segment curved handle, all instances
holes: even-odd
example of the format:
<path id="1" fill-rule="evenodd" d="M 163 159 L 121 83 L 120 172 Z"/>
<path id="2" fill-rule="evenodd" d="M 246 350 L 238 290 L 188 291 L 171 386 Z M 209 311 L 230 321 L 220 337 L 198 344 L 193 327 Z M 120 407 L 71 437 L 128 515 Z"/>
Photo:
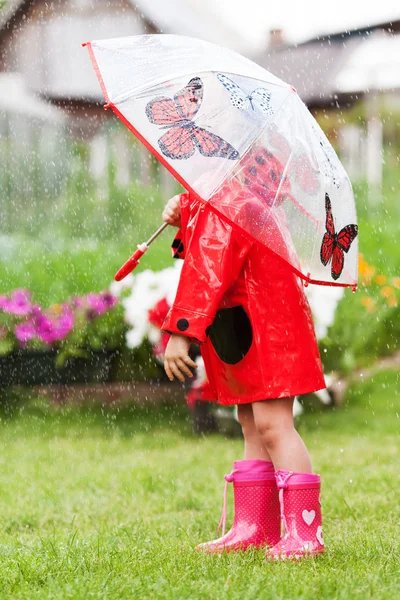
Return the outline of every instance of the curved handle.
<path id="1" fill-rule="evenodd" d="M 141 244 L 131 257 L 127 260 L 114 276 L 115 281 L 120 281 L 123 279 L 133 270 L 139 265 L 140 261 L 139 259 L 144 255 L 148 248 L 147 244 Z"/>

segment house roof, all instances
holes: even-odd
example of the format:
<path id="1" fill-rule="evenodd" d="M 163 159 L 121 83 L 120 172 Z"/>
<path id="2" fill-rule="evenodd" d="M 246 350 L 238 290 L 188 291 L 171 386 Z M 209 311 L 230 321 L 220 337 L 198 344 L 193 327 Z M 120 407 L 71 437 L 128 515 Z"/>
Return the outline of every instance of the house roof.
<path id="1" fill-rule="evenodd" d="M 214 10 L 213 1 L 185 0 L 130 0 L 131 4 L 135 6 L 161 33 L 175 33 L 198 38 L 224 46 L 237 51 L 245 51 L 246 41 L 232 29 L 218 12 Z"/>
<path id="2" fill-rule="evenodd" d="M 183 34 L 220 44 L 239 51 L 245 48 L 245 39 L 240 37 L 223 19 L 220 14 L 214 11 L 212 3 L 200 2 L 196 0 L 154 0 L 128 0 L 144 20 L 150 23 L 161 33 L 168 33 Z M 0 34 L 17 17 L 23 14 L 36 0 L 8 0 L 6 4 L 0 11 Z"/>
<path id="3" fill-rule="evenodd" d="M 102 10 L 82 8 L 74 8 L 71 2 L 70 10 L 63 13 L 55 11 L 54 18 L 37 19 L 33 27 L 25 20 L 30 30 L 26 35 L 22 26 L 17 52 L 3 52 L 2 70 L 23 72 L 31 89 L 35 92 L 58 102 L 81 100 L 90 103 L 102 102 L 103 96 L 88 55 L 81 47 L 82 42 L 92 39 L 102 39 L 154 32 L 182 34 L 203 39 L 237 49 L 241 41 L 235 33 L 214 12 L 211 0 L 203 0 L 202 4 L 196 0 L 126 0 L 122 2 L 109 3 L 107 10 L 112 11 L 111 18 L 104 18 L 104 2 Z M 0 13 L 0 40 L 5 33 L 17 29 L 25 16 L 39 0 L 9 0 Z M 128 1 L 135 10 L 125 10 Z M 29 55 L 29 61 L 24 59 Z"/>
<path id="4" fill-rule="evenodd" d="M 353 67 L 352 58 L 369 45 L 374 37 L 383 31 L 389 32 L 386 37 L 399 37 L 393 33 L 400 31 L 400 20 L 392 23 L 385 23 L 366 28 L 317 37 L 296 45 L 282 46 L 271 50 L 256 59 L 262 66 L 274 74 L 295 87 L 303 101 L 310 106 L 327 106 L 350 94 L 362 93 L 366 90 L 360 77 L 358 85 L 354 80 L 354 85 L 350 82 L 348 74 L 344 79 L 343 72 L 350 73 L 349 64 Z"/>

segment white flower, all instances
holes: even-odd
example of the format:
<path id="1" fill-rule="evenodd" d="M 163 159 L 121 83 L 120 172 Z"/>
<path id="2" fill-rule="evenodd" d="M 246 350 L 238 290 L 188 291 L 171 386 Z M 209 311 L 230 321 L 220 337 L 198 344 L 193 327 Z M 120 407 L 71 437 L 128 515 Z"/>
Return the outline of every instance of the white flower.
<path id="1" fill-rule="evenodd" d="M 204 384 L 207 380 L 207 377 L 205 369 L 204 362 L 201 356 L 200 356 L 195 359 L 195 361 L 197 365 L 196 374 L 196 378 L 192 386 L 193 388 L 197 388 Z"/>
<path id="2" fill-rule="evenodd" d="M 122 304 L 125 310 L 124 316 L 125 321 L 131 328 L 126 337 L 127 345 L 131 348 L 136 347 L 142 343 L 145 339 L 149 339 L 150 343 L 154 344 L 159 341 L 161 334 L 148 320 L 148 312 L 161 300 L 165 297 L 170 305 L 173 303 L 176 293 L 183 261 L 175 261 L 175 265 L 158 272 L 154 272 L 148 269 L 135 275 L 129 275 L 126 279 L 121 282 L 114 282 L 118 285 L 111 284 L 110 291 L 115 290 L 116 294 L 120 295 L 121 291 L 131 288 L 131 294 L 122 300 Z"/>
<path id="3" fill-rule="evenodd" d="M 126 341 L 128 348 L 134 348 L 139 346 L 142 342 L 144 338 L 144 334 L 143 330 L 137 329 L 130 329 L 126 334 Z"/>
<path id="4" fill-rule="evenodd" d="M 161 337 L 161 332 L 158 328 L 153 325 L 150 324 L 150 325 L 148 329 L 148 338 L 149 342 L 153 345 L 157 344 L 160 341 Z"/>
<path id="5" fill-rule="evenodd" d="M 306 288 L 306 294 L 308 298 L 313 315 L 317 339 L 321 339 L 325 337 L 329 326 L 333 323 L 336 309 L 339 302 L 342 298 L 344 293 L 344 288 L 336 286 L 325 286 L 311 285 Z"/>
<path id="6" fill-rule="evenodd" d="M 125 277 L 125 278 L 120 281 L 113 281 L 110 286 L 109 289 L 112 295 L 118 297 L 122 294 L 121 293 L 123 290 L 131 288 L 133 283 L 133 277 L 132 272 Z"/>

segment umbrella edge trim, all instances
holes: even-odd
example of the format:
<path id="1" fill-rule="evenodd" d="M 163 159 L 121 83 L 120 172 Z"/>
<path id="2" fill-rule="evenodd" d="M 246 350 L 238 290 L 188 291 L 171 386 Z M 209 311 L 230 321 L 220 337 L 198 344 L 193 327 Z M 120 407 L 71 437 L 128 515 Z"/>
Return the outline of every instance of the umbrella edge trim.
<path id="1" fill-rule="evenodd" d="M 110 99 L 103 79 L 92 47 L 92 42 L 88 41 L 86 44 L 89 54 L 90 59 L 92 63 L 93 68 L 97 77 L 102 91 L 107 104 L 110 104 Z"/>

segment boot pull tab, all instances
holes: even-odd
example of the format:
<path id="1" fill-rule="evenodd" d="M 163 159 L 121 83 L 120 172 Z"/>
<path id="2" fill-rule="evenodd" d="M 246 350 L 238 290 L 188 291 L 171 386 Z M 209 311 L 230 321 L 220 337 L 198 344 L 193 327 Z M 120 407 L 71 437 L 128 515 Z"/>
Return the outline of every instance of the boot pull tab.
<path id="1" fill-rule="evenodd" d="M 281 520 L 281 527 L 282 535 L 287 532 L 287 523 L 284 510 L 284 490 L 288 488 L 288 479 L 293 475 L 293 471 L 289 471 L 285 476 L 279 472 L 276 473 L 276 478 L 277 486 L 279 490 L 280 516 Z"/>
<path id="2" fill-rule="evenodd" d="M 225 534 L 226 524 L 226 516 L 227 496 L 227 492 L 228 484 L 234 481 L 234 475 L 236 472 L 236 470 L 233 470 L 230 474 L 226 474 L 224 477 L 225 481 L 224 493 L 223 506 L 221 518 L 218 526 L 216 531 L 218 533 L 222 525 L 222 538 Z"/>

